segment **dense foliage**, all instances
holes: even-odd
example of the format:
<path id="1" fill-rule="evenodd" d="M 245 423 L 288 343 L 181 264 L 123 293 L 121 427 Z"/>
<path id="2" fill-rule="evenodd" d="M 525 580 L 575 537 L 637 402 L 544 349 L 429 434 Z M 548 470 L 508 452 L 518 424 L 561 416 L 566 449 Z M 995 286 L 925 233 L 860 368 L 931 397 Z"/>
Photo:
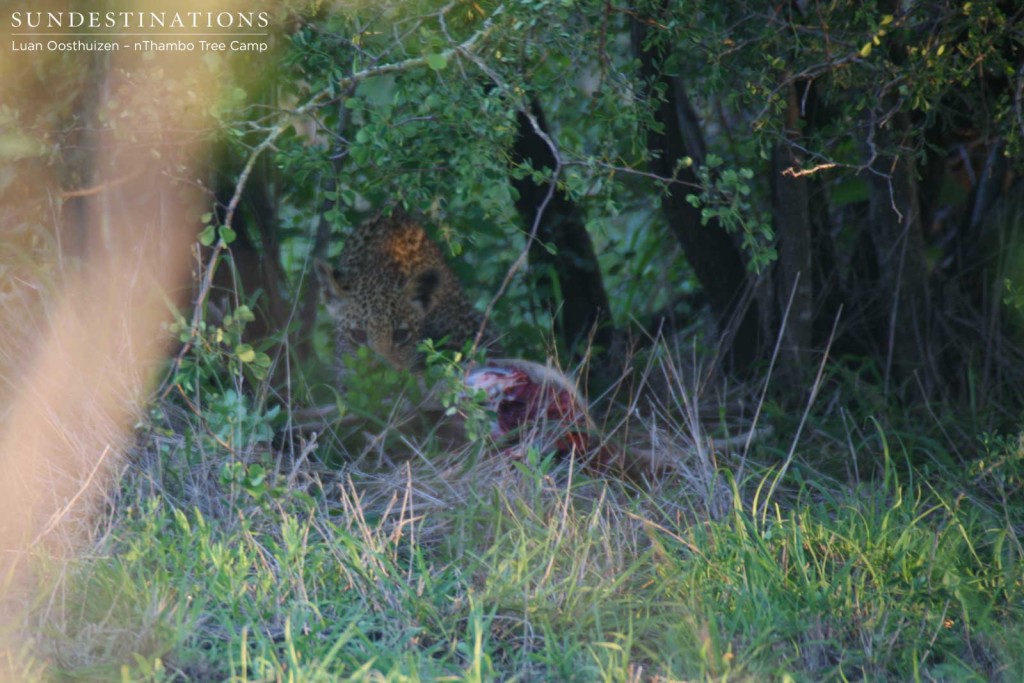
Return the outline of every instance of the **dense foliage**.
<path id="1" fill-rule="evenodd" d="M 700 310 L 711 312 L 713 342 L 740 370 L 770 357 L 778 338 L 783 369 L 796 374 L 826 348 L 855 359 L 898 397 L 937 399 L 986 394 L 1015 404 L 1019 304 L 1016 190 L 1024 129 L 1021 88 L 1021 10 L 1013 3 L 713 3 L 646 0 L 630 7 L 590 1 L 436 2 L 383 2 L 270 6 L 271 53 L 206 56 L 201 64 L 224 85 L 188 138 L 217 144 L 204 173 L 215 192 L 202 242 L 212 244 L 220 221 L 244 291 L 258 295 L 256 337 L 289 328 L 294 345 L 308 358 L 317 302 L 307 259 L 337 252 L 347 230 L 370 212 L 399 203 L 425 217 L 484 306 L 497 293 L 495 318 L 515 349 L 540 357 L 555 334 L 563 353 L 580 352 L 588 338 L 607 350 L 635 331 L 688 330 Z M 74 193 L 97 173 L 85 151 L 118 139 L 150 145 L 166 177 L 178 178 L 171 132 L 152 138 L 153 119 L 165 103 L 195 103 L 195 77 L 144 64 L 119 74 L 110 98 L 96 90 L 103 60 L 83 65 L 60 53 L 32 58 L 36 76 L 20 87 L 47 89 L 35 111 L 7 97 L 4 154 L 13 164 L 0 180 L 11 224 L 12 249 L 80 256 L 88 239 L 47 207 L 55 192 L 65 197 L 64 216 L 83 210 L 91 195 Z M 31 166 L 52 163 L 64 168 L 60 189 L 32 182 Z M 161 100 L 137 101 L 132 83 L 161 82 Z M 531 267 L 510 269 L 525 248 Z"/>
<path id="2" fill-rule="evenodd" d="M 60 456 L 0 483 L 0 539 L 23 518 L 29 539 L 4 556 L 0 671 L 38 680 L 638 680 L 643 679 L 1016 680 L 1024 630 L 1024 446 L 1018 437 L 1024 388 L 1024 271 L 1021 159 L 1024 155 L 1024 10 L 1018 3 L 638 0 L 386 0 L 380 2 L 270 2 L 269 53 L 117 59 L 56 53 L 12 56 L 0 111 L 0 413 L 5 419 L 38 398 L 40 422 L 0 424 L 0 468 L 52 442 Z M 672 465 L 639 482 L 600 478 L 533 446 L 514 456 L 488 438 L 489 415 L 469 413 L 457 448 L 438 437 L 436 415 L 407 420 L 399 408 L 424 397 L 420 379 L 354 356 L 348 393 L 327 370 L 331 341 L 319 312 L 311 259 L 337 255 L 355 223 L 397 205 L 420 216 L 513 354 L 575 367 L 603 412 L 600 437 L 654 453 Z M 445 418 L 464 408 L 459 361 L 424 344 Z M 165 367 L 130 346 L 127 320 L 152 319 L 173 350 Z M 47 384 L 32 384 L 37 357 L 53 346 L 71 350 Z M 81 293 L 110 294 L 111 319 L 64 304 Z M 191 245 L 193 282 L 173 292 L 162 281 Z M 334 410 L 330 430 L 298 429 L 312 402 Z M 42 504 L 22 516 L 9 493 L 37 483 Z M 63 562 L 55 536 L 89 551 Z M 726 370 L 703 383 L 690 364 Z M 55 334 L 69 317 L 88 334 Z M 743 400 L 717 402 L 721 383 Z M 158 389 L 139 381 L 159 372 Z"/>
<path id="3" fill-rule="evenodd" d="M 612 345 L 632 327 L 684 329 L 703 302 L 717 323 L 716 340 L 740 369 L 768 356 L 780 338 L 783 365 L 793 373 L 828 347 L 868 363 L 886 388 L 909 398 L 961 398 L 978 381 L 988 392 L 1017 394 L 1013 281 L 1017 268 L 1015 192 L 1024 123 L 1020 115 L 1021 10 L 1005 3 L 899 5 L 830 3 L 780 5 L 647 2 L 627 9 L 603 2 L 421 3 L 320 7 L 315 14 L 294 13 L 280 40 L 273 82 L 248 81 L 247 92 L 275 93 L 268 105 L 302 112 L 294 129 L 254 127 L 232 138 L 237 158 L 273 136 L 274 156 L 250 181 L 255 228 L 280 281 L 251 284 L 292 298 L 308 252 L 325 255 L 340 247 L 346 229 L 370 211 L 399 202 L 428 218 L 484 302 L 496 293 L 522 248 L 529 250 L 530 270 L 513 273 L 495 316 L 516 347 L 537 356 L 552 325 L 565 353 L 589 338 L 596 323 L 598 347 Z M 236 190 L 230 164 L 223 187 Z"/>

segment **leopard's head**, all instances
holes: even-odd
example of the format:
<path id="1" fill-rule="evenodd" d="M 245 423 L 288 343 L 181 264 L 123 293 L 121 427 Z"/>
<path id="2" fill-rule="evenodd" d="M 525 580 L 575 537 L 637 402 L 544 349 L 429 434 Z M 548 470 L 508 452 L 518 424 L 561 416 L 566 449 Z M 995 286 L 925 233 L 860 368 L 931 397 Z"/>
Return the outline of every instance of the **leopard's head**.
<path id="1" fill-rule="evenodd" d="M 345 264 L 334 267 L 322 260 L 317 260 L 315 266 L 325 306 L 334 325 L 340 354 L 354 353 L 360 347 L 365 347 L 395 367 L 406 369 L 417 367 L 421 362 L 416 347 L 423 338 L 424 322 L 436 307 L 442 282 L 442 273 L 435 267 L 426 267 L 411 274 L 406 274 L 379 263 Z"/>

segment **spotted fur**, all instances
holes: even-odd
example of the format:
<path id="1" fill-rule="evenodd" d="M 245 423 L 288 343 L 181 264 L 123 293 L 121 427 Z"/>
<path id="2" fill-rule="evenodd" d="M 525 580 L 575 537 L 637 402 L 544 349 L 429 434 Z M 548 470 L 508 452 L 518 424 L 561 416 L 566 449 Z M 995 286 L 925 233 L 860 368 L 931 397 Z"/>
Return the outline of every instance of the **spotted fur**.
<path id="1" fill-rule="evenodd" d="M 380 215 L 362 224 L 347 238 L 344 250 L 333 267 L 320 259 L 315 264 L 327 312 L 335 326 L 338 359 L 365 346 L 395 367 L 415 370 L 423 364 L 416 350 L 417 343 L 428 338 L 438 341 L 445 337 L 447 347 L 461 348 L 466 341 L 475 338 L 483 318 L 471 305 L 458 281 L 435 244 L 417 221 L 401 213 Z"/>

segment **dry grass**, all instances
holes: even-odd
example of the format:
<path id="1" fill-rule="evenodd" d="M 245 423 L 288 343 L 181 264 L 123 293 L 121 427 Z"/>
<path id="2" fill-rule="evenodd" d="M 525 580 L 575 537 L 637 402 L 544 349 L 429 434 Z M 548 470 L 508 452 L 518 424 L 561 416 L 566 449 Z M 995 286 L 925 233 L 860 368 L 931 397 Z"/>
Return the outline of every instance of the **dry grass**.
<path id="1" fill-rule="evenodd" d="M 789 674 L 823 680 L 858 678 L 901 680 L 916 668 L 938 678 L 1007 678 L 1022 617 L 1013 606 L 1021 590 L 1020 513 L 1008 502 L 980 515 L 886 458 L 886 474 L 874 488 L 803 484 L 789 476 L 769 502 L 764 497 L 779 470 L 763 469 L 771 438 L 713 439 L 701 426 L 700 386 L 682 392 L 684 373 L 665 359 L 653 365 L 675 393 L 619 404 L 633 407 L 632 418 L 610 421 L 609 440 L 658 452 L 663 468 L 642 484 L 594 476 L 575 463 L 548 459 L 542 451 L 511 459 L 503 446 L 479 441 L 440 451 L 428 434 L 403 433 L 381 441 L 369 422 L 359 439 L 318 436 L 319 447 L 299 443 L 289 458 L 261 438 L 224 444 L 214 412 L 194 413 L 165 402 L 146 423 L 102 515 L 94 519 L 91 548 L 71 564 L 48 564 L 23 627 L 37 640 L 15 663 L 31 680 L 78 678 L 171 681 L 265 680 L 296 675 L 311 680 L 436 678 L 581 680 L 762 679 Z M 1000 476 L 1010 474 L 1021 456 L 1006 450 Z M 255 425 L 266 408 L 248 405 Z M 374 460 L 365 443 L 392 457 Z M 1008 513 L 1017 522 L 993 524 Z M 802 466 L 798 446 L 793 467 Z"/>

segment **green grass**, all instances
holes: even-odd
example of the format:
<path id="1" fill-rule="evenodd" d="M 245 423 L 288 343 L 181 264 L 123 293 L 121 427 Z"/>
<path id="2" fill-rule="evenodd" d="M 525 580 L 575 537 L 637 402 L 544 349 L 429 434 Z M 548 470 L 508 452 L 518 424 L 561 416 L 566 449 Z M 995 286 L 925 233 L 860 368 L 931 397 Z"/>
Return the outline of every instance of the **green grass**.
<path id="1" fill-rule="evenodd" d="M 713 460 L 677 446 L 676 469 L 641 488 L 575 471 L 568 463 L 510 462 L 491 445 L 438 455 L 409 446 L 412 460 L 387 466 L 327 468 L 314 459 L 280 460 L 267 448 L 257 413 L 238 409 L 254 438 L 248 443 L 213 440 L 215 413 L 187 420 L 156 417 L 97 520 L 96 541 L 73 561 L 57 563 L 39 549 L 34 560 L 37 579 L 19 627 L 24 640 L 4 663 L 17 681 L 327 681 L 364 680 L 765 681 L 1015 681 L 1024 669 L 1023 445 L 1016 439 L 990 439 L 956 469 L 939 467 L 935 440 L 869 424 L 858 438 L 830 437 L 818 425 L 770 495 L 789 441 L 765 439 L 747 457 L 720 451 Z M 855 458 L 861 479 L 828 477 L 812 464 Z"/>

